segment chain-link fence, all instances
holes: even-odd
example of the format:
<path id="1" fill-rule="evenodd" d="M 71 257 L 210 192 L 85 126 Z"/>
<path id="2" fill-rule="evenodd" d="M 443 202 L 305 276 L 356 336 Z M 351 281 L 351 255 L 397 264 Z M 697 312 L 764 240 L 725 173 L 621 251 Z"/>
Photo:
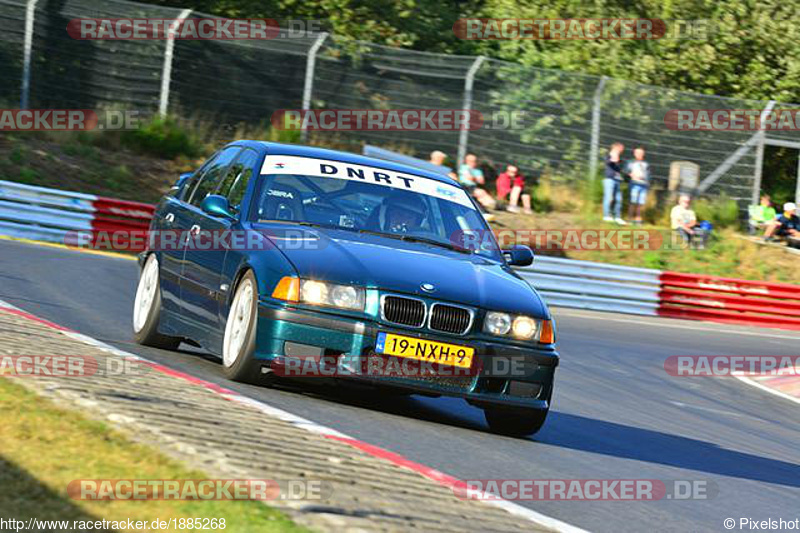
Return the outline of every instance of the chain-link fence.
<path id="1" fill-rule="evenodd" d="M 672 109 L 765 109 L 768 103 L 690 93 L 576 73 L 534 68 L 492 59 L 410 51 L 319 34 L 283 33 L 272 40 L 74 40 L 65 31 L 69 20 L 77 18 L 205 18 L 210 16 L 189 11 L 116 0 L 0 0 L 0 98 L 10 107 L 20 102 L 30 108 L 92 108 L 123 105 L 147 114 L 165 110 L 183 117 L 199 115 L 219 123 L 267 123 L 275 110 L 308 108 L 315 109 L 464 109 L 467 105 L 482 113 L 486 123 L 499 125 L 494 117 L 520 116 L 519 128 L 485 128 L 469 131 L 359 131 L 315 132 L 315 140 L 358 150 L 367 143 L 425 158 L 434 148 L 447 152 L 454 161 L 469 150 L 496 168 L 515 162 L 526 175 L 545 173 L 557 179 L 583 180 L 590 176 L 612 141 L 645 146 L 656 183 L 666 184 L 672 161 L 690 161 L 700 166 L 700 193 L 733 197 L 743 208 L 758 194 L 764 141 L 797 148 L 797 132 L 783 131 L 779 136 L 749 131 L 678 131 L 665 128 L 664 117 Z"/>

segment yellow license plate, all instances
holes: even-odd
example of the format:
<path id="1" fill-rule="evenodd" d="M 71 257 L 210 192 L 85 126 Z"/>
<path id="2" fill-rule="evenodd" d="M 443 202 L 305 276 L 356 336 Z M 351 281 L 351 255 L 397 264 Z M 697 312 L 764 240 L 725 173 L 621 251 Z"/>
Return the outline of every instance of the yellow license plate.
<path id="1" fill-rule="evenodd" d="M 376 352 L 382 354 L 413 359 L 464 368 L 471 368 L 475 348 L 444 343 L 386 333 L 379 333 L 376 346 Z"/>

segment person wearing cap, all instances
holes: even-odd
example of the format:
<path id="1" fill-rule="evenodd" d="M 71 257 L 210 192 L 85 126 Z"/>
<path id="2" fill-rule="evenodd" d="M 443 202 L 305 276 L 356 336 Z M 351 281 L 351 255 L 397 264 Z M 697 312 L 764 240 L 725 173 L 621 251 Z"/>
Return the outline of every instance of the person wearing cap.
<path id="1" fill-rule="evenodd" d="M 797 216 L 797 207 L 795 203 L 791 202 L 786 202 L 783 207 L 783 213 L 777 216 L 773 222 L 768 226 L 764 235 L 764 240 L 769 241 L 775 236 L 783 238 L 800 239 L 800 217 Z"/>

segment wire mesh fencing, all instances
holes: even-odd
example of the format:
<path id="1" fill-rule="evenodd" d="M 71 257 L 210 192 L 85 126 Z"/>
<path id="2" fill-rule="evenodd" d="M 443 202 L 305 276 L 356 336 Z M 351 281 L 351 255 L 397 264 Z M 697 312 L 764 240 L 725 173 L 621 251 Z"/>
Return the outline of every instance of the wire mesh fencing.
<path id="1" fill-rule="evenodd" d="M 94 109 L 119 105 L 149 116 L 163 110 L 180 117 L 202 116 L 213 123 L 267 125 L 274 114 L 285 109 L 377 110 L 433 109 L 446 110 L 472 109 L 483 116 L 483 127 L 466 131 L 393 131 L 379 130 L 313 132 L 313 141 L 359 151 L 366 143 L 426 159 L 432 150 L 446 151 L 454 166 L 465 152 L 473 152 L 490 167 L 500 170 L 507 164 L 516 164 L 525 175 L 543 175 L 575 183 L 598 178 L 607 146 L 616 141 L 646 148 L 654 182 L 665 187 L 673 161 L 687 161 L 700 165 L 699 192 L 733 198 L 744 208 L 759 191 L 763 144 L 776 143 L 791 147 L 800 142 L 795 129 L 777 132 L 680 130 L 668 127 L 664 118 L 678 109 L 764 110 L 769 102 L 704 95 L 570 72 L 542 69 L 494 59 L 420 52 L 349 40 L 338 36 L 282 31 L 276 38 L 264 40 L 176 40 L 152 39 L 120 40 L 76 40 L 65 29 L 72 19 L 89 18 L 214 19 L 208 14 L 118 0 L 0 0 L 0 98 L 8 108 L 20 102 L 30 108 L 69 108 Z"/>

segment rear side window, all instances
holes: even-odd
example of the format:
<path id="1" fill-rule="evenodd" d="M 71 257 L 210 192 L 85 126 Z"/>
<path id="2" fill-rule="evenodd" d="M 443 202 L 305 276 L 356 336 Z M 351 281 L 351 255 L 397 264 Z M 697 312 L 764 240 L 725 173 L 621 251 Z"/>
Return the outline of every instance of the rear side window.
<path id="1" fill-rule="evenodd" d="M 250 180 L 252 178 L 256 164 L 259 158 L 258 153 L 253 150 L 248 149 L 244 149 L 235 162 L 228 168 L 227 172 L 218 189 L 217 194 L 227 197 L 229 202 L 230 208 L 235 212 L 239 211 Z"/>
<path id="2" fill-rule="evenodd" d="M 215 190 L 217 186 L 225 174 L 228 167 L 231 162 L 241 150 L 241 147 L 236 146 L 232 146 L 221 151 L 219 154 L 211 163 L 207 165 L 205 171 L 199 176 L 198 181 L 191 194 L 188 201 L 192 205 L 199 206 L 208 194 Z"/>

